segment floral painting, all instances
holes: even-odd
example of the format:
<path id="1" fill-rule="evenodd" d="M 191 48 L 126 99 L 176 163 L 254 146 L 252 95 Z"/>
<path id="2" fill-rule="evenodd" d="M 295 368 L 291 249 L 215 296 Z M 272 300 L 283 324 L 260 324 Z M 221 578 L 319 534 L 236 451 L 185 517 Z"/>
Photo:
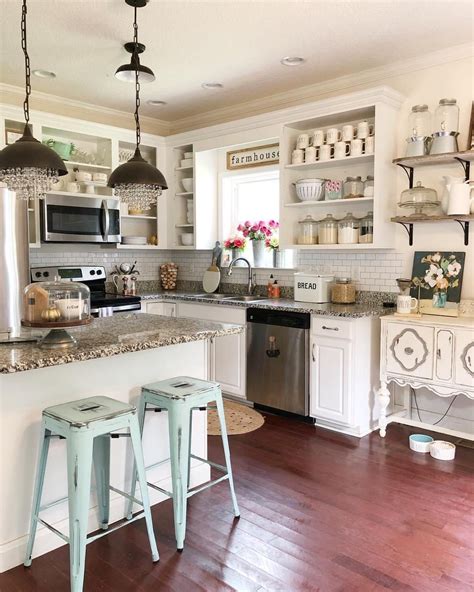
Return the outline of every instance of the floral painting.
<path id="1" fill-rule="evenodd" d="M 426 314 L 457 315 L 457 310 L 461 297 L 462 281 L 464 268 L 465 252 L 448 252 L 437 251 L 433 252 L 415 252 L 413 266 L 411 296 L 420 299 L 420 311 Z"/>

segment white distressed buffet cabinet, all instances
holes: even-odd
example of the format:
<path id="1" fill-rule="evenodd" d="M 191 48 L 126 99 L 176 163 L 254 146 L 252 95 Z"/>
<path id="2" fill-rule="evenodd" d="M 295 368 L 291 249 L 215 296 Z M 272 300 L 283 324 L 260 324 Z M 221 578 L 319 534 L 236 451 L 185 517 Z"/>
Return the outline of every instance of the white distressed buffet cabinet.
<path id="1" fill-rule="evenodd" d="M 411 419 L 409 409 L 387 415 L 387 409 L 391 402 L 391 394 L 388 385 L 394 383 L 400 386 L 414 389 L 427 388 L 438 396 L 445 397 L 461 394 L 474 400 L 474 318 L 448 318 L 429 316 L 410 319 L 391 315 L 381 318 L 381 342 L 380 387 L 378 394 L 380 410 L 379 422 L 380 436 L 385 436 L 388 423 L 395 422 L 411 425 L 428 427 L 418 421 Z M 443 427 L 439 431 L 474 439 L 474 434 L 458 433 Z M 429 428 L 438 431 L 434 426 Z"/>

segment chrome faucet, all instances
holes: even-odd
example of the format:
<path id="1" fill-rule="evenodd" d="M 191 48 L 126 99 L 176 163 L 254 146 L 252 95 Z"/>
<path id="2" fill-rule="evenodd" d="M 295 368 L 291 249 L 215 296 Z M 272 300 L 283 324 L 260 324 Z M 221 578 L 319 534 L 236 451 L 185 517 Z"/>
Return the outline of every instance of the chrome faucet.
<path id="1" fill-rule="evenodd" d="M 227 273 L 228 276 L 231 276 L 232 274 L 233 267 L 237 261 L 243 261 L 247 264 L 248 268 L 248 295 L 252 295 L 254 290 L 256 286 L 256 283 L 253 277 L 252 272 L 252 267 L 250 263 L 245 257 L 239 257 L 233 260 L 232 260 L 229 266 Z"/>

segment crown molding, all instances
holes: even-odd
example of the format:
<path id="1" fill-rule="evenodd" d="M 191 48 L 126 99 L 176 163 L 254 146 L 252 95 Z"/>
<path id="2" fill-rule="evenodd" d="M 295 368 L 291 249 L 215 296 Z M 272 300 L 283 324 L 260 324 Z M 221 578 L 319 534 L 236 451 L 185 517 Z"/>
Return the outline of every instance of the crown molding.
<path id="1" fill-rule="evenodd" d="M 474 44 L 468 43 L 440 50 L 409 59 L 347 75 L 280 93 L 231 106 L 202 113 L 175 120 L 171 124 L 171 133 L 175 134 L 206 127 L 271 111 L 285 108 L 313 101 L 326 95 L 356 88 L 367 85 L 377 84 L 390 78 L 439 65 L 468 58 L 474 56 Z"/>
<path id="2" fill-rule="evenodd" d="M 33 90 L 31 97 L 37 111 L 53 113 L 63 116 L 70 117 L 107 125 L 128 129 L 134 129 L 134 122 L 130 113 L 106 107 L 99 106 L 76 100 Z M 170 122 L 146 116 L 140 116 L 141 128 L 147 133 L 155 135 L 165 136 L 171 134 L 171 126 Z M 24 88 L 0 82 L 0 97 L 3 104 L 22 105 L 24 97 Z"/>

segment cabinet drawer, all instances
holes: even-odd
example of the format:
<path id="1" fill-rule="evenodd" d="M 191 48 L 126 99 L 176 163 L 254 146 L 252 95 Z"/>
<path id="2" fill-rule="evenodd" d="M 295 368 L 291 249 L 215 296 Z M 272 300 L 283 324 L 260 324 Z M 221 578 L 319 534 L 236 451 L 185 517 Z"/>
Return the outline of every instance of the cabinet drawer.
<path id="1" fill-rule="evenodd" d="M 331 317 L 326 317 L 312 316 L 311 323 L 311 331 L 313 335 L 327 337 L 335 337 L 349 339 L 352 337 L 353 329 L 353 321 L 349 320 L 343 320 Z"/>

